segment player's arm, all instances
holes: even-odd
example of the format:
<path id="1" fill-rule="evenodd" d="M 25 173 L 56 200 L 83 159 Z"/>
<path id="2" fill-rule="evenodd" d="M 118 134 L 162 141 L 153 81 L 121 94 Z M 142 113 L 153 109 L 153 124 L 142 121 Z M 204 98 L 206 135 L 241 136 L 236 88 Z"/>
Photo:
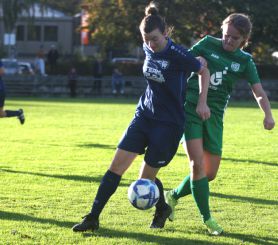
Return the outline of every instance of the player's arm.
<path id="1" fill-rule="evenodd" d="M 272 115 L 271 108 L 268 98 L 263 88 L 262 87 L 261 83 L 256 83 L 251 86 L 251 87 L 253 94 L 259 106 L 263 111 L 265 115 L 263 123 L 265 129 L 270 130 L 274 128 L 275 124 L 275 122 Z"/>
<path id="2" fill-rule="evenodd" d="M 199 77 L 199 98 L 198 103 L 196 109 L 197 114 L 204 120 L 208 119 L 210 116 L 210 110 L 208 106 L 207 105 L 207 96 L 209 84 L 210 77 L 210 73 L 207 67 L 207 63 L 205 59 L 202 57 L 197 57 L 201 64 L 201 67 L 198 73 Z"/>
<path id="3" fill-rule="evenodd" d="M 0 76 L 2 76 L 5 72 L 3 67 L 0 67 Z"/>

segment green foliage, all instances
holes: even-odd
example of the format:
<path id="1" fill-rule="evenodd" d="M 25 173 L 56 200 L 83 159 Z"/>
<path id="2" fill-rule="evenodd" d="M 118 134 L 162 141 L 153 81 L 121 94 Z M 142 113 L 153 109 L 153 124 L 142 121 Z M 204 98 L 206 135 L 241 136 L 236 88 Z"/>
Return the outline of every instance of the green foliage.
<path id="1" fill-rule="evenodd" d="M 263 44 L 271 47 L 276 50 L 278 49 L 278 35 L 277 31 L 278 15 L 278 5 L 276 0 L 255 1 L 249 0 L 244 1 L 238 0 L 211 0 L 207 1 L 199 0 L 178 0 L 166 1 L 158 0 L 160 7 L 161 16 L 165 16 L 167 23 L 175 28 L 172 36 L 174 40 L 184 45 L 191 46 L 193 41 L 197 40 L 207 34 L 214 35 L 221 37 L 221 32 L 220 28 L 222 21 L 228 15 L 235 12 L 242 12 L 250 15 L 253 21 L 254 29 L 249 50 L 252 52 Z M 108 1 L 104 0 L 93 1 L 87 0 L 87 4 L 91 16 L 89 20 L 90 24 L 92 43 L 97 44 L 105 51 L 125 47 L 129 44 L 137 45 L 141 44 L 141 38 L 138 27 L 144 15 L 144 11 L 147 1 L 112 0 Z M 269 59 L 261 54 L 255 57 L 264 62 Z"/>
<path id="2" fill-rule="evenodd" d="M 154 210 L 140 211 L 132 207 L 127 199 L 127 189 L 130 183 L 137 178 L 143 157 L 139 156 L 123 177 L 120 186 L 105 208 L 100 218 L 101 228 L 94 234 L 89 233 L 77 234 L 72 232 L 71 227 L 77 222 L 81 221 L 81 217 L 89 211 L 102 176 L 111 162 L 117 144 L 123 132 L 132 118 L 137 100 L 104 99 L 25 99 L 6 100 L 6 109 L 25 108 L 26 124 L 22 126 L 15 118 L 1 119 L 1 136 L 0 147 L 1 151 L 0 170 L 0 218 L 1 222 L 0 237 L 0 244 L 141 244 L 202 244 L 278 244 L 277 224 L 278 216 L 277 210 L 278 154 L 277 128 L 272 131 L 265 131 L 262 127 L 263 114 L 254 104 L 233 104 L 229 107 L 225 117 L 224 148 L 223 159 L 217 179 L 210 184 L 211 195 L 210 200 L 212 214 L 224 228 L 225 234 L 221 237 L 211 237 L 206 232 L 191 195 L 179 200 L 175 222 L 167 222 L 165 228 L 160 230 L 148 229 Z M 158 172 L 166 190 L 177 186 L 189 170 L 187 164 L 188 160 L 181 147 L 170 165 Z M 276 103 L 272 114 L 278 119 L 278 104 Z"/>

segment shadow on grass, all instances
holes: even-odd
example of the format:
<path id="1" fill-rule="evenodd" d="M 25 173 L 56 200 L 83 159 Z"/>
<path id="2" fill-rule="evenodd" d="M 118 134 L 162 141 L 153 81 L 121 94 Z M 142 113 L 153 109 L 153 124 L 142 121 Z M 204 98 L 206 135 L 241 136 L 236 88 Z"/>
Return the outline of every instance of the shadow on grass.
<path id="1" fill-rule="evenodd" d="M 232 199 L 241 201 L 246 202 L 257 204 L 270 205 L 278 205 L 278 201 L 274 200 L 267 200 L 251 197 L 247 197 L 232 195 L 226 195 L 226 194 L 210 192 L 210 196 L 221 198 L 223 198 L 231 200 Z"/>
<path id="2" fill-rule="evenodd" d="M 98 148 L 107 149 L 111 149 L 116 150 L 117 146 L 115 144 L 114 146 L 110 145 L 95 143 L 89 143 L 85 144 L 80 144 L 76 145 L 79 147 L 90 148 Z"/>
<path id="3" fill-rule="evenodd" d="M 253 235 L 249 235 L 234 233 L 225 233 L 224 236 L 227 237 L 239 240 L 240 244 L 245 244 L 246 242 L 251 243 L 263 245 L 278 244 L 278 239 L 277 239 L 273 237 L 257 237 Z"/>
<path id="4" fill-rule="evenodd" d="M 204 241 L 194 239 L 176 238 L 171 238 L 154 234 L 149 234 L 129 231 L 127 232 L 116 230 L 109 229 L 100 227 L 100 228 L 97 232 L 91 233 L 87 232 L 82 234 L 83 238 L 90 237 L 113 238 L 119 238 L 121 239 L 126 238 L 135 240 L 143 242 L 155 242 L 159 244 L 190 244 L 194 245 L 199 244 L 208 244 L 208 240 Z M 65 228 L 71 229 L 71 227 L 76 223 L 67 221 L 60 221 L 53 219 L 40 218 L 24 214 L 4 211 L 0 211 L 0 220 L 8 220 L 24 222 L 27 221 L 44 224 L 50 224 Z M 271 244 L 276 244 L 278 241 L 278 239 L 267 237 L 257 237 L 253 235 L 242 234 L 232 233 L 224 233 L 223 237 L 227 237 L 240 240 L 237 242 L 241 243 L 250 242 L 250 243 L 266 245 Z M 160 232 L 160 230 L 153 230 L 155 234 L 155 232 Z M 218 239 L 215 244 L 219 244 Z M 211 240 L 209 244 L 214 244 Z M 175 232 L 175 230 L 172 231 Z"/>
<path id="5" fill-rule="evenodd" d="M 0 171 L 7 172 L 7 173 L 20 174 L 32 175 L 46 177 L 51 178 L 55 178 L 69 180 L 87 182 L 93 182 L 100 183 L 101 179 L 102 179 L 103 175 L 93 176 L 95 177 L 76 175 L 54 175 L 34 172 L 20 171 L 12 170 L 0 167 Z M 122 179 L 119 186 L 124 187 L 129 187 L 130 183 L 135 180 L 123 179 Z"/>
<path id="6" fill-rule="evenodd" d="M 89 232 L 83 233 L 82 234 L 84 238 L 88 237 L 113 238 L 117 238 L 121 239 L 126 238 L 144 242 L 155 242 L 159 244 L 207 244 L 207 241 L 202 241 L 179 238 L 170 238 L 163 236 L 156 235 L 156 234 L 152 235 L 143 233 L 139 233 L 130 231 L 126 232 L 99 227 L 101 228 L 98 231 L 93 233 Z M 0 220 L 10 220 L 14 221 L 27 222 L 29 221 L 37 223 L 46 224 L 50 224 L 65 228 L 71 229 L 71 227 L 76 223 L 65 221 L 58 221 L 54 219 L 39 218 L 25 214 L 9 212 L 4 211 L 0 211 Z"/>
<path id="7" fill-rule="evenodd" d="M 274 166 L 278 167 L 278 162 L 268 162 L 256 160 L 246 159 L 229 158 L 222 157 L 222 161 L 224 160 L 233 162 L 244 163 L 250 163 L 261 164 L 270 166 Z M 183 157 L 187 158 L 187 155 L 184 153 L 177 153 L 176 155 L 180 157 Z"/>
<path id="8" fill-rule="evenodd" d="M 56 225 L 60 227 L 62 227 L 69 228 L 71 227 L 76 223 L 63 221 L 58 221 L 54 219 L 50 219 L 40 218 L 24 214 L 18 213 L 9 212 L 0 210 L 0 220 L 4 220 L 23 221 L 28 221 L 40 223 L 45 224 L 49 223 L 50 224 Z"/>
<path id="9" fill-rule="evenodd" d="M 268 162 L 255 160 L 245 159 L 228 158 L 222 158 L 222 160 L 232 161 L 233 162 L 237 162 L 250 163 L 261 164 L 270 166 L 274 166 L 278 167 L 278 163 L 276 162 Z"/>
<path id="10" fill-rule="evenodd" d="M 175 245 L 179 244 L 180 245 L 185 245 L 208 244 L 208 242 L 206 241 L 199 240 L 195 239 L 181 238 L 176 238 L 174 237 L 170 238 L 166 236 L 163 236 L 159 235 L 160 230 L 156 229 L 152 230 L 154 234 L 150 234 L 142 233 L 131 231 L 126 232 L 124 231 L 115 230 L 104 228 L 100 228 L 97 232 L 93 233 L 82 233 L 83 237 L 99 237 L 107 239 L 111 238 L 115 239 L 116 238 L 122 239 L 125 238 L 135 240 L 138 242 L 150 243 L 154 243 L 162 245 L 167 244 L 171 245 L 171 244 Z M 210 242 L 210 244 L 214 244 L 213 242 Z M 215 245 L 220 243 L 216 242 Z M 109 244 L 109 241 L 107 241 L 107 244 Z M 167 229 L 164 230 L 167 231 Z"/>

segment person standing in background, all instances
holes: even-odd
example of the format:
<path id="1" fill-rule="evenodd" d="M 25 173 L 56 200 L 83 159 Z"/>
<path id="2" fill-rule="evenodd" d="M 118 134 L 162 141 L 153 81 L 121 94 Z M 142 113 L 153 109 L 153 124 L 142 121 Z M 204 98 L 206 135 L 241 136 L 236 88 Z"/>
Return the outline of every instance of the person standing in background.
<path id="1" fill-rule="evenodd" d="M 70 70 L 69 74 L 68 72 L 68 83 L 70 90 L 70 95 L 72 98 L 76 97 L 76 88 L 78 75 L 75 67 L 73 67 Z"/>
<path id="2" fill-rule="evenodd" d="M 55 74 L 57 71 L 57 61 L 59 57 L 59 53 L 55 45 L 51 45 L 51 47 L 47 55 L 47 59 L 48 63 L 50 66 L 50 70 L 51 74 Z"/>
<path id="3" fill-rule="evenodd" d="M 99 95 L 101 95 L 102 91 L 101 86 L 102 85 L 101 82 L 103 70 L 102 63 L 102 61 L 98 56 L 94 62 L 93 67 L 94 84 L 93 82 L 93 91 L 94 91 Z"/>

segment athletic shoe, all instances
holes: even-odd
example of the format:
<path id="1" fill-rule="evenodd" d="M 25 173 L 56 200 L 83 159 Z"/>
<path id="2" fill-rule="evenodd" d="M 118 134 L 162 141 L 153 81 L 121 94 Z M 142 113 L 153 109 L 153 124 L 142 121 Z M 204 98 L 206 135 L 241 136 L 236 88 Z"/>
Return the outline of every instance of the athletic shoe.
<path id="1" fill-rule="evenodd" d="M 155 212 L 153 220 L 150 226 L 150 228 L 163 228 L 167 219 L 171 213 L 172 211 L 170 206 L 168 205 L 167 204 L 167 208 L 163 210 L 160 210 L 156 209 L 156 212 Z"/>
<path id="2" fill-rule="evenodd" d="M 22 109 L 19 109 L 19 113 L 20 113 L 18 117 L 17 117 L 22 125 L 23 123 L 24 125 L 25 119 L 24 113 Z"/>
<path id="3" fill-rule="evenodd" d="M 205 222 L 205 224 L 210 234 L 213 235 L 217 236 L 222 234 L 223 233 L 223 229 L 217 224 L 216 220 L 215 220 L 211 217 L 210 219 Z"/>
<path id="4" fill-rule="evenodd" d="M 172 195 L 172 191 L 166 191 L 164 192 L 165 202 L 171 207 L 172 211 L 169 217 L 168 216 L 169 221 L 174 221 L 175 215 L 175 207 L 178 203 L 178 200 L 174 199 Z"/>
<path id="5" fill-rule="evenodd" d="M 87 214 L 86 216 L 82 217 L 83 219 L 81 223 L 73 226 L 72 229 L 75 232 L 84 232 L 88 230 L 95 231 L 99 229 L 99 220 L 92 217 L 91 214 Z"/>

